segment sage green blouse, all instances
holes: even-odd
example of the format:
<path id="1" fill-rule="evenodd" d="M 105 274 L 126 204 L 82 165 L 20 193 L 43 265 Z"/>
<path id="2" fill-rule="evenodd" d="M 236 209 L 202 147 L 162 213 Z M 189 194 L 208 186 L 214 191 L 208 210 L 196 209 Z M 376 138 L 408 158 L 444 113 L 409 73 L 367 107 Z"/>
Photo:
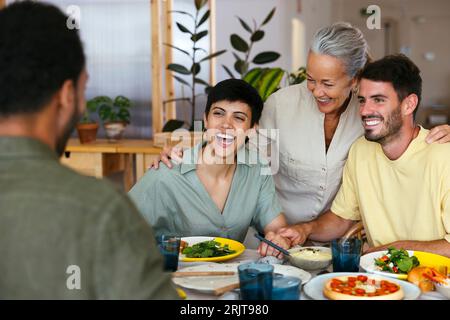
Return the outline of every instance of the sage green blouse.
<path id="1" fill-rule="evenodd" d="M 255 154 L 244 147 L 239 150 L 237 160 L 237 165 L 223 212 L 220 211 L 197 176 L 195 163 L 201 149 L 201 143 L 193 148 L 185 150 L 183 156 L 183 163 L 176 165 L 171 169 L 162 164 L 158 170 L 149 170 L 137 184 L 130 190 L 129 194 L 146 220 L 152 225 L 156 235 L 166 234 L 182 236 L 212 236 L 230 238 L 242 242 L 244 241 L 249 226 L 253 226 L 259 231 L 263 231 L 266 226 L 280 214 L 282 210 L 277 197 L 273 180 L 271 175 L 263 175 L 267 170 L 267 164 L 257 160 Z"/>

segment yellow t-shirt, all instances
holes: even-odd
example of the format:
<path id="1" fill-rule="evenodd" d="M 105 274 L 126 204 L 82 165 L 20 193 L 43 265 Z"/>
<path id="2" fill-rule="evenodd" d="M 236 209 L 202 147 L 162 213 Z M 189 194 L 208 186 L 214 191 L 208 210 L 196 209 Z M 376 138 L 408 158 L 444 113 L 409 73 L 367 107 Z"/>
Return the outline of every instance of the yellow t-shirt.
<path id="1" fill-rule="evenodd" d="M 355 142 L 352 146 L 344 169 L 342 185 L 331 207 L 331 211 L 343 218 L 353 220 L 362 220 L 365 228 L 368 239 L 370 245 L 378 246 L 401 240 L 427 241 L 445 239 L 450 242 L 450 144 L 428 144 L 424 141 L 429 131 L 422 128 L 418 135 L 399 159 L 392 161 L 386 157 L 379 143 L 371 142 L 362 137 Z"/>

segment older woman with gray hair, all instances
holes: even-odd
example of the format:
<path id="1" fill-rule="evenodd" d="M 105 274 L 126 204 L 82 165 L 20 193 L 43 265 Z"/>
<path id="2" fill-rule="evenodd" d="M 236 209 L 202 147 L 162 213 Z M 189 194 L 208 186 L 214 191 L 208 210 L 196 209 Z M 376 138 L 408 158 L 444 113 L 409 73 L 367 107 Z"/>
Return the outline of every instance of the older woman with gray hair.
<path id="1" fill-rule="evenodd" d="M 260 122 L 260 128 L 269 129 L 279 129 L 279 138 L 271 141 L 279 155 L 279 171 L 274 177 L 279 198 L 289 224 L 313 220 L 321 213 L 329 209 L 341 183 L 343 169 L 351 144 L 364 133 L 359 114 L 359 102 L 357 96 L 358 85 L 357 76 L 370 58 L 368 45 L 361 31 L 348 23 L 338 22 L 317 31 L 313 38 L 307 60 L 307 78 L 305 83 L 281 89 L 269 97 L 265 104 Z M 445 125 L 436 128 L 430 132 L 429 143 L 440 139 L 444 142 L 449 141 L 450 127 Z"/>
<path id="2" fill-rule="evenodd" d="M 266 135 L 270 141 L 272 154 L 279 155 L 279 166 L 274 178 L 278 196 L 289 224 L 310 221 L 329 208 L 341 184 L 343 169 L 351 144 L 364 133 L 359 114 L 359 103 L 357 98 L 358 84 L 357 78 L 359 73 L 369 60 L 369 47 L 361 31 L 348 23 L 338 22 L 317 31 L 313 38 L 307 60 L 307 82 L 284 88 L 271 95 L 266 101 L 260 121 L 259 129 L 278 129 L 279 134 L 275 140 Z M 431 130 L 428 141 L 430 143 L 435 141 L 444 142 L 450 141 L 450 126 L 444 125 Z M 180 154 L 179 150 L 171 150 L 167 148 L 162 154 L 162 161 L 169 164 L 168 154 L 173 158 Z M 260 134 L 265 135 L 269 130 L 260 130 Z M 266 252 L 260 252 L 263 256 Z"/>

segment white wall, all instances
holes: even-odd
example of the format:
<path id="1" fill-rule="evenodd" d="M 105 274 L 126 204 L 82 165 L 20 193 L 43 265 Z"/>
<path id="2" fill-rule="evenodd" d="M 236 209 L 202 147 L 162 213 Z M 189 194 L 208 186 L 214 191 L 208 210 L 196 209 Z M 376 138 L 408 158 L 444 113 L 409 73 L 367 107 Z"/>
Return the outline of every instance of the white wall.
<path id="1" fill-rule="evenodd" d="M 393 53 L 403 51 L 416 63 L 421 70 L 423 81 L 423 108 L 436 104 L 446 104 L 450 109 L 450 1 L 446 0 L 376 0 L 336 0 L 333 4 L 333 20 L 346 20 L 359 27 L 364 34 L 372 50 L 374 58 L 380 58 L 385 54 L 383 41 L 382 37 L 384 30 L 368 30 L 365 18 L 359 14 L 359 10 L 371 4 L 376 4 L 380 6 L 382 20 L 397 21 L 397 32 L 393 50 L 388 53 Z M 434 52 L 435 60 L 429 61 L 425 58 L 425 52 Z"/>

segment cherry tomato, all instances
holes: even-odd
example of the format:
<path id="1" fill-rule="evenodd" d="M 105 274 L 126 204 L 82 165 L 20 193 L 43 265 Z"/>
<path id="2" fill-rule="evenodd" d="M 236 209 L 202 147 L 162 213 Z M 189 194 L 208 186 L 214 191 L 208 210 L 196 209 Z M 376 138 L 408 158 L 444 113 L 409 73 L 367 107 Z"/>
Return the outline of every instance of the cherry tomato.
<path id="1" fill-rule="evenodd" d="M 398 290 L 397 286 L 392 286 L 388 288 L 389 292 L 392 293 L 398 291 Z"/>
<path id="2" fill-rule="evenodd" d="M 389 285 L 389 282 L 385 280 L 382 280 L 381 283 L 381 287 L 385 287 Z"/>
<path id="3" fill-rule="evenodd" d="M 366 282 L 368 278 L 367 277 L 367 276 L 362 275 L 358 275 L 357 277 L 357 281 L 358 280 L 362 282 Z"/>
<path id="4" fill-rule="evenodd" d="M 352 288 L 343 288 L 342 291 L 342 293 L 346 294 L 350 294 L 352 292 Z"/>
<path id="5" fill-rule="evenodd" d="M 364 289 L 358 288 L 354 290 L 356 291 L 355 292 L 358 294 L 365 294 L 366 293 Z"/>

